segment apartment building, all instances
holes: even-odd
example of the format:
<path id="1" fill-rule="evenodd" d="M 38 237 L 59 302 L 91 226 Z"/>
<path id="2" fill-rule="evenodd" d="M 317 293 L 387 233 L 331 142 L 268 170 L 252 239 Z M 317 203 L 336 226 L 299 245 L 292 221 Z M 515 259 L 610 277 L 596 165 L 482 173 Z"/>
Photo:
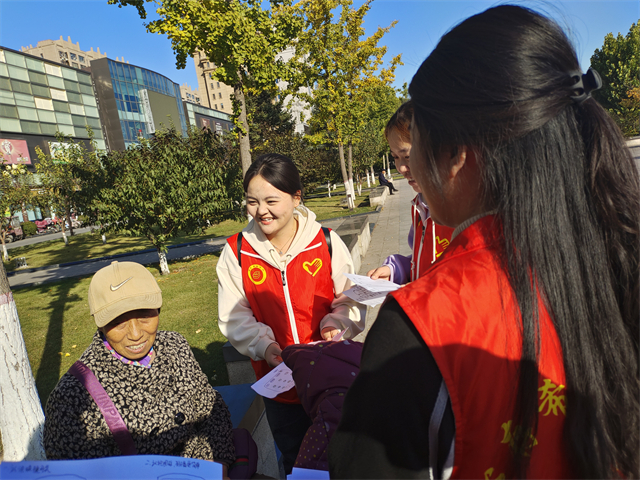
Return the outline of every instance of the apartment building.
<path id="1" fill-rule="evenodd" d="M 184 83 L 184 84 L 180 86 L 181 97 L 183 101 L 196 104 L 201 105 L 201 101 L 200 96 L 198 89 L 192 89 L 188 84 Z"/>
<path id="2" fill-rule="evenodd" d="M 216 68 L 202 52 L 196 52 L 193 57 L 198 81 L 198 90 L 201 96 L 201 105 L 231 115 L 233 111 L 231 99 L 233 94 L 233 88 L 221 82 L 211 78 L 211 73 Z"/>
<path id="3" fill-rule="evenodd" d="M 88 51 L 83 51 L 80 47 L 79 42 L 73 43 L 70 36 L 65 41 L 61 35 L 59 40 L 47 40 L 39 41 L 35 48 L 31 45 L 28 47 L 21 47 L 21 52 L 78 69 L 86 68 L 90 66 L 90 61 L 102 58 L 106 58 L 107 53 L 101 53 L 99 48 L 94 52 L 93 47 Z"/>

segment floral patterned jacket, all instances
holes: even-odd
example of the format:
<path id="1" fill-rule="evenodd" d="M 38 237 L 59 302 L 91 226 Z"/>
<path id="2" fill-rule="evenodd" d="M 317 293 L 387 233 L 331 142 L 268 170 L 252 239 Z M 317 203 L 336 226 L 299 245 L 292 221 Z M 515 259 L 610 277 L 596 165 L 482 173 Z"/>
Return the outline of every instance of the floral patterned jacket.
<path id="1" fill-rule="evenodd" d="M 232 425 L 227 407 L 219 393 L 212 388 L 196 360 L 185 338 L 176 332 L 158 331 L 154 347 L 156 355 L 150 368 L 126 364 L 107 351 L 98 332 L 80 359 L 93 372 L 119 411 L 132 436 L 138 454 L 172 455 L 231 463 L 236 459 L 232 439 Z M 72 374 L 66 372 L 47 400 L 44 436 L 47 459 L 83 459 L 122 455 L 100 411 L 88 392 Z"/>

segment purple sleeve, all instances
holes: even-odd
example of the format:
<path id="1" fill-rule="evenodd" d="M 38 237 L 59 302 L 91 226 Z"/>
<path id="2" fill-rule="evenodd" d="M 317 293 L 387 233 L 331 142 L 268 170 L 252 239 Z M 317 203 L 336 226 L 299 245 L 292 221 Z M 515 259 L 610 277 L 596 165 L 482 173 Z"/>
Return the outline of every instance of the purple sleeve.
<path id="1" fill-rule="evenodd" d="M 383 265 L 389 266 L 391 271 L 391 276 L 390 280 L 393 282 L 401 285 L 410 282 L 411 266 L 412 255 L 406 256 L 395 254 L 390 256 L 384 261 Z"/>

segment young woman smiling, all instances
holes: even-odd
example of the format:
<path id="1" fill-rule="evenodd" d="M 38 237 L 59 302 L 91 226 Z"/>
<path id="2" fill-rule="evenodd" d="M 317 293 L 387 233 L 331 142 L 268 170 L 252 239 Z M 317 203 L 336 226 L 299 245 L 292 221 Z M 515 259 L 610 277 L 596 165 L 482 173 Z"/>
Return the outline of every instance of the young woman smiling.
<path id="1" fill-rule="evenodd" d="M 276 154 L 268 154 L 260 157 L 251 165 L 243 181 L 248 212 L 253 218 L 242 232 L 228 239 L 217 266 L 219 323 L 220 330 L 239 352 L 250 357 L 257 377 L 261 378 L 282 361 L 281 352 L 286 346 L 331 338 L 346 329 L 345 338 L 350 338 L 362 331 L 365 322 L 359 305 L 341 293 L 351 286 L 344 273 L 355 273 L 351 256 L 346 246 L 335 232 L 323 230 L 312 212 L 301 204 L 302 187 L 297 169 L 289 158 Z M 290 473 L 304 436 L 311 423 L 300 403 L 294 388 L 272 399 L 264 398 L 268 420 L 275 440 L 284 457 L 285 472 Z"/>

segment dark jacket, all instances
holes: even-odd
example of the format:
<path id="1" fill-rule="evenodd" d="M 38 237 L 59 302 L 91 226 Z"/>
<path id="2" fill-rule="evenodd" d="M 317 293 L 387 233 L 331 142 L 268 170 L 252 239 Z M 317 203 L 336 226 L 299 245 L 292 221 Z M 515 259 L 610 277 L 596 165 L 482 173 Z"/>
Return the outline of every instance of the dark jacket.
<path id="1" fill-rule="evenodd" d="M 380 172 L 378 176 L 378 178 L 380 185 L 384 185 L 385 186 L 389 185 L 390 182 L 388 181 L 382 172 Z"/>

